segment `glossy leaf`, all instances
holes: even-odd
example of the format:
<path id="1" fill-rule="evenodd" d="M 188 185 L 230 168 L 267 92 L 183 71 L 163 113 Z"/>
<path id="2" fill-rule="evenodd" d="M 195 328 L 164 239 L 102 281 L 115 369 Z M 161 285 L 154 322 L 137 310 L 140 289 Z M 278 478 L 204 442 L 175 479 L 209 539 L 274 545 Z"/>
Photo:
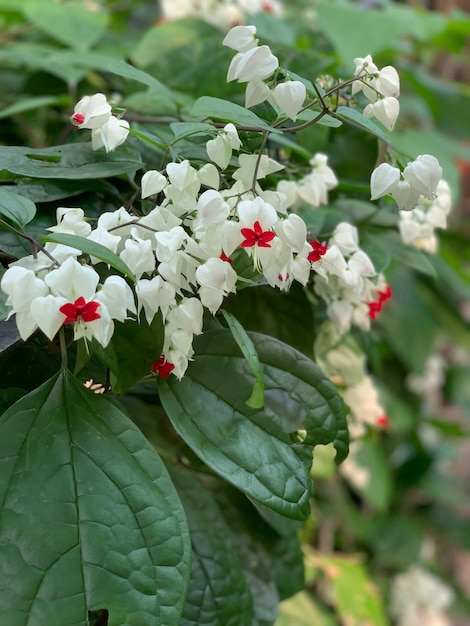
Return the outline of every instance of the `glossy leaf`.
<path id="1" fill-rule="evenodd" d="M 134 425 L 113 402 L 86 389 L 66 371 L 62 372 L 12 406 L 0 419 L 0 454 L 2 473 L 0 489 L 1 518 L 0 531 L 0 565 L 2 584 L 0 591 L 2 618 L 11 626 L 33 624 L 88 626 L 88 611 L 109 610 L 108 626 L 155 625 L 156 621 L 167 626 L 178 626 L 189 573 L 189 537 L 182 507 L 161 460 Z"/>
<path id="2" fill-rule="evenodd" d="M 206 333 L 195 342 L 196 357 L 182 380 L 158 381 L 161 400 L 176 430 L 199 457 L 215 471 L 249 496 L 284 516 L 300 520 L 309 513 L 311 446 L 334 440 L 340 460 L 347 454 L 347 432 L 342 403 L 332 384 L 314 363 L 290 347 L 274 339 L 260 335 L 250 334 L 262 365 L 265 382 L 265 410 L 252 410 L 244 403 L 250 393 L 252 381 L 250 368 L 228 330 L 217 330 Z M 291 444 L 289 433 L 306 428 L 305 444 Z"/>
<path id="3" fill-rule="evenodd" d="M 93 151 L 89 143 L 79 143 L 41 149 L 5 146 L 0 147 L 0 168 L 12 173 L 35 178 L 72 179 L 93 179 L 110 177 L 133 172 L 141 167 L 141 158 L 137 150 L 128 144 L 122 145 L 114 152 L 108 154 L 103 150 Z"/>
<path id="4" fill-rule="evenodd" d="M 225 521 L 215 500 L 203 484 L 188 472 L 170 470 L 170 474 L 183 504 L 187 518 L 191 537 L 192 549 L 191 574 L 187 598 L 181 621 L 181 626 L 252 626 L 252 597 L 243 573 L 236 545 L 230 529 Z"/>
<path id="5" fill-rule="evenodd" d="M 126 263 L 123 262 L 121 258 L 104 245 L 79 236 L 66 233 L 53 234 L 40 236 L 43 242 L 49 242 L 61 244 L 75 248 L 100 260 L 117 270 L 134 282 L 136 282 L 136 278 Z"/>

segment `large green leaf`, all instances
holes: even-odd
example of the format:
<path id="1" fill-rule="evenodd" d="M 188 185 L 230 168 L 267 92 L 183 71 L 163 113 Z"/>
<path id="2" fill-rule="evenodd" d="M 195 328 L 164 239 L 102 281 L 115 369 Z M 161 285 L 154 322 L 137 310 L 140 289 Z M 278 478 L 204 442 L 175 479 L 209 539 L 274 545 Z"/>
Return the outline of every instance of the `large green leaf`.
<path id="1" fill-rule="evenodd" d="M 347 432 L 342 401 L 332 384 L 313 362 L 287 345 L 264 335 L 250 334 L 262 365 L 266 389 L 264 410 L 249 409 L 245 401 L 251 394 L 252 380 L 251 370 L 229 330 L 214 330 L 204 334 L 195 343 L 196 357 L 182 380 L 158 381 L 161 400 L 176 430 L 200 458 L 216 472 L 252 498 L 286 517 L 302 519 L 309 514 L 311 446 L 335 440 L 340 460 L 347 454 Z M 291 434 L 300 429 L 306 431 L 304 443 L 291 443 Z"/>
<path id="2" fill-rule="evenodd" d="M 109 610 L 108 626 L 179 625 L 189 573 L 189 538 L 183 510 L 163 463 L 138 429 L 113 402 L 86 389 L 67 372 L 62 372 L 14 404 L 0 419 L 0 462 L 2 473 L 0 488 L 1 521 L 0 526 L 0 603 L 3 621 L 11 626 L 41 625 L 54 626 L 89 626 L 88 611 Z"/>
<path id="3" fill-rule="evenodd" d="M 44 1 L 40 3 L 25 1 L 23 5 L 23 13 L 35 26 L 55 39 L 79 52 L 87 50 L 101 38 L 106 29 L 108 18 L 107 14 L 99 10 L 99 5 L 95 6 L 90 10 L 84 2 L 62 4 Z"/>
<path id="4" fill-rule="evenodd" d="M 72 179 L 93 179 L 110 177 L 133 172 L 142 166 L 140 153 L 128 143 L 119 147 L 116 151 L 108 154 L 103 150 L 93 151 L 90 143 L 78 143 L 41 149 L 37 149 L 15 146 L 0 146 L 0 168 L 12 173 L 35 178 Z"/>
<path id="5" fill-rule="evenodd" d="M 187 598 L 180 626 L 252 626 L 252 599 L 242 570 L 236 545 L 230 530 L 209 490 L 188 472 L 170 470 L 170 474 L 184 506 L 191 535 L 192 551 L 191 574 Z"/>
<path id="6" fill-rule="evenodd" d="M 93 345 L 93 349 L 99 357 L 112 372 L 112 382 L 113 392 L 122 393 L 146 375 L 150 374 L 152 364 L 159 360 L 162 351 L 164 328 L 161 313 L 156 313 L 150 325 L 142 315 L 139 323 L 133 320 L 127 320 L 123 322 L 116 322 L 112 339 L 106 348 L 102 348 L 96 341 Z"/>

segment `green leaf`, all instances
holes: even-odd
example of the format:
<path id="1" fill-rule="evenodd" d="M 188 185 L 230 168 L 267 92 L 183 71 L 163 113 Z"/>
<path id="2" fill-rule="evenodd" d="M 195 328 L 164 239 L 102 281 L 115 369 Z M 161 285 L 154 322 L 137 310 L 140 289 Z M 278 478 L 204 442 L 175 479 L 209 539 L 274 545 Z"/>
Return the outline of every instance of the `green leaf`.
<path id="1" fill-rule="evenodd" d="M 311 446 L 335 440 L 339 461 L 347 454 L 347 433 L 342 401 L 333 385 L 312 361 L 288 346 L 272 338 L 254 334 L 249 334 L 263 366 L 265 386 L 265 410 L 251 410 L 243 400 L 249 395 L 252 383 L 251 370 L 228 329 L 205 332 L 195 343 L 196 357 L 182 380 L 158 381 L 161 400 L 175 429 L 199 457 L 216 472 L 251 498 L 286 517 L 302 520 L 309 512 Z M 306 429 L 304 444 L 292 443 L 290 434 L 299 429 Z"/>
<path id="2" fill-rule="evenodd" d="M 177 471 L 173 469 L 170 474 L 184 507 L 191 536 L 192 548 L 191 573 L 188 592 L 180 626 L 252 626 L 252 598 L 241 567 L 237 548 L 230 529 L 224 519 L 216 502 L 209 491 L 194 477 L 188 472 Z"/>
<path id="3" fill-rule="evenodd" d="M 330 583 L 334 594 L 336 611 L 341 618 L 341 622 L 353 626 L 363 626 L 367 625 L 382 626 L 387 626 L 388 624 L 381 596 L 377 587 L 367 570 L 357 557 L 343 556 L 318 556 L 319 563 Z"/>
<path id="4" fill-rule="evenodd" d="M 160 313 L 156 313 L 150 325 L 142 315 L 139 322 L 130 319 L 123 322 L 115 322 L 113 337 L 107 347 L 103 348 L 95 342 L 92 349 L 111 371 L 114 375 L 113 388 L 114 393 L 122 393 L 150 373 L 152 364 L 159 359 L 162 351 L 164 330 L 162 317 Z"/>
<path id="5" fill-rule="evenodd" d="M 105 178 L 134 172 L 142 166 L 141 158 L 139 152 L 128 143 L 119 147 L 115 152 L 106 154 L 103 150 L 93 151 L 90 143 L 79 143 L 41 149 L 36 149 L 14 146 L 0 146 L 0 168 L 12 173 L 34 178 L 73 179 L 90 179 Z M 59 162 L 53 161 L 59 158 Z M 51 156 L 54 160 L 50 161 Z"/>
<path id="6" fill-rule="evenodd" d="M 336 112 L 336 114 L 344 120 L 349 122 L 358 127 L 374 135 L 388 144 L 392 143 L 389 133 L 383 127 L 379 126 L 371 120 L 363 116 L 361 112 L 354 108 L 347 106 L 339 106 Z"/>
<path id="7" fill-rule="evenodd" d="M 41 235 L 41 242 L 49 242 L 66 245 L 80 250 L 84 253 L 97 258 L 122 273 L 135 283 L 137 279 L 127 265 L 123 262 L 119 256 L 103 245 L 80 236 L 64 233 L 53 233 L 49 235 Z"/>
<path id="8" fill-rule="evenodd" d="M 202 96 L 196 100 L 191 111 L 191 117 L 195 118 L 220 120 L 226 122 L 230 122 L 236 125 L 246 126 L 265 129 L 275 130 L 264 121 L 251 111 L 241 106 L 229 101 L 217 98 L 206 96 Z"/>
<path id="9" fill-rule="evenodd" d="M 158 80 L 149 74 L 120 59 L 102 53 L 94 52 L 87 52 L 79 54 L 69 51 L 54 53 L 52 60 L 62 64 L 67 62 L 76 67 L 89 69 L 101 72 L 106 72 L 147 85 L 148 87 L 159 90 L 161 94 L 169 99 L 174 100 L 171 91 Z"/>
<path id="10" fill-rule="evenodd" d="M 251 393 L 250 397 L 245 403 L 252 408 L 262 408 L 264 404 L 264 383 L 262 370 L 256 350 L 250 338 L 243 327 L 233 315 L 226 311 L 222 310 L 222 313 L 227 323 L 234 338 L 251 368 L 256 380 Z"/>
<path id="11" fill-rule="evenodd" d="M 399 234 L 395 231 L 387 230 L 374 233 L 374 239 L 375 245 L 381 247 L 399 262 L 434 278 L 438 275 L 432 263 L 424 252 L 412 246 L 403 243 Z"/>
<path id="12" fill-rule="evenodd" d="M 34 25 L 58 41 L 74 49 L 78 52 L 82 52 L 92 47 L 102 37 L 105 32 L 108 20 L 107 14 L 99 10 L 99 5 L 92 10 L 88 9 L 85 3 L 75 3 L 59 4 L 51 2 L 24 2 L 23 13 Z"/>
<path id="13" fill-rule="evenodd" d="M 278 618 L 275 623 L 275 626 L 312 626 L 313 623 L 316 626 L 337 626 L 337 621 L 333 615 L 317 604 L 316 600 L 307 591 L 302 591 L 289 600 L 285 600 L 280 606 L 280 610 Z"/>
<path id="14" fill-rule="evenodd" d="M 14 404 L 0 419 L 0 454 L 2 473 L 0 488 L 1 517 L 0 534 L 1 605 L 3 618 L 11 626 L 34 624 L 88 626 L 88 611 L 109 610 L 108 626 L 131 624 L 154 626 L 157 620 L 166 626 L 179 625 L 189 574 L 190 549 L 188 531 L 183 510 L 163 463 L 138 429 L 108 397 L 93 394 L 67 372 L 62 372 Z"/>
<path id="15" fill-rule="evenodd" d="M 354 57 L 364 57 L 368 54 L 373 55 L 378 52 L 389 49 L 396 49 L 403 37 L 413 36 L 419 39 L 425 39 L 443 30 L 446 24 L 446 18 L 442 16 L 427 16 L 425 12 L 419 12 L 409 7 L 388 4 L 375 9 L 349 4 L 323 2 L 319 5 L 318 10 L 320 24 L 327 36 L 331 40 L 342 60 L 352 67 Z"/>
<path id="16" fill-rule="evenodd" d="M 207 123 L 195 122 L 175 122 L 170 124 L 171 129 L 178 140 L 197 134 L 212 135 L 216 129 L 213 125 Z"/>
<path id="17" fill-rule="evenodd" d="M 4 189 L 0 189 L 0 215 L 4 217 L 7 221 L 20 230 L 33 219 L 36 213 L 36 208 L 33 202 L 27 198 Z"/>
<path id="18" fill-rule="evenodd" d="M 34 110 L 47 107 L 58 104 L 64 104 L 64 98 L 56 96 L 33 96 L 35 97 L 26 98 L 2 109 L 0 113 L 0 119 L 2 119 L 28 111 Z"/>
<path id="19" fill-rule="evenodd" d="M 365 472 L 367 477 L 363 484 L 352 482 L 351 485 L 354 490 L 360 494 L 363 499 L 377 511 L 385 511 L 389 504 L 393 494 L 393 488 L 390 471 L 388 467 L 384 451 L 377 442 L 371 441 L 358 441 L 357 445 L 351 453 L 351 462 Z"/>

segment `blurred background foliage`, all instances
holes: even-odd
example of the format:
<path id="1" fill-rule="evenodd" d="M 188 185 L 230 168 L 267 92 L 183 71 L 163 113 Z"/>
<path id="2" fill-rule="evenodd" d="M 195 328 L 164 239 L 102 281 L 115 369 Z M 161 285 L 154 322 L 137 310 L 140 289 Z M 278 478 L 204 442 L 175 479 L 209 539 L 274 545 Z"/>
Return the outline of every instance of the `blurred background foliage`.
<path id="1" fill-rule="evenodd" d="M 281 149 L 294 161 L 303 153 L 326 152 L 341 182 L 329 204 L 309 217 L 318 231 L 325 232 L 343 219 L 368 228 L 364 247 L 377 265 L 383 265 L 395 297 L 370 333 L 354 332 L 351 340 L 367 355 L 369 372 L 379 387 L 388 418 L 388 427 L 370 432 L 353 446 L 350 460 L 338 474 L 328 447 L 316 454 L 313 471 L 316 483 L 311 520 L 301 531 L 305 547 L 306 589 L 284 603 L 276 626 L 380 625 L 394 623 L 404 626 L 470 625 L 470 332 L 470 121 L 470 14 L 455 1 L 433 6 L 418 3 L 288 0 L 280 17 L 266 10 L 246 17 L 288 70 L 327 83 L 337 77 L 348 79 L 354 70 L 353 57 L 372 54 L 377 66 L 395 65 L 402 80 L 401 115 L 389 140 L 404 161 L 426 152 L 438 156 L 455 198 L 448 231 L 439 234 L 439 251 L 434 257 L 398 245 L 373 218 L 368 191 L 369 175 L 380 155 L 376 138 L 353 126 L 337 129 L 319 124 L 298 135 L 293 146 L 271 146 L 273 153 Z M 174 136 L 169 123 L 189 119 L 192 105 L 199 96 L 227 97 L 242 105 L 244 87 L 224 81 L 232 52 L 220 45 L 225 24 L 213 25 L 205 14 L 178 20 L 166 19 L 156 1 L 133 0 L 0 0 L 0 145 L 38 149 L 81 140 L 68 121 L 75 102 L 83 95 L 102 91 L 124 110 L 133 128 L 170 142 Z M 247 329 L 266 331 L 312 356 L 320 325 L 301 291 L 284 306 L 280 295 L 273 303 L 262 289 L 243 291 L 230 308 Z M 83 208 L 91 217 L 128 201 L 116 179 L 112 185 L 99 181 L 36 181 L 11 168 L 0 171 L 0 182 L 37 202 L 39 210 L 34 227 L 39 231 L 52 222 L 57 201 Z M 41 365 L 40 351 L 30 344 L 16 368 L 10 364 L 2 385 L 17 379 L 21 368 L 25 388 L 34 388 Z M 23 253 L 11 234 L 0 233 L 3 263 Z M 183 139 L 173 145 L 175 156 L 198 159 L 198 145 Z M 403 604 L 418 604 L 415 621 L 405 621 Z M 161 154 L 154 149 L 155 168 L 160 168 Z M 141 69 L 155 78 L 150 82 Z"/>

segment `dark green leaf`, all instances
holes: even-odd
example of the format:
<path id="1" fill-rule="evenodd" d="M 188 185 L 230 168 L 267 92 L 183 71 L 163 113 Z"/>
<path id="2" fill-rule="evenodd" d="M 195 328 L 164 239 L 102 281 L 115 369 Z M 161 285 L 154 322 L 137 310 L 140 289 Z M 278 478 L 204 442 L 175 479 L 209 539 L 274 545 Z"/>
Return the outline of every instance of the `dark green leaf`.
<path id="1" fill-rule="evenodd" d="M 210 492 L 195 478 L 188 472 L 170 470 L 171 477 L 180 497 L 186 513 L 192 544 L 192 557 L 190 583 L 181 621 L 181 626 L 252 626 L 252 599 L 241 567 L 237 549 L 231 532 Z"/>
<path id="2" fill-rule="evenodd" d="M 189 536 L 181 504 L 161 460 L 136 427 L 113 402 L 86 389 L 67 372 L 63 371 L 12 406 L 0 419 L 0 454 L 2 473 L 0 488 L 1 517 L 0 534 L 1 605 L 3 618 L 11 626 L 34 624 L 88 626 L 88 611 L 109 610 L 108 626 L 131 624 L 154 626 L 157 620 L 166 626 L 179 625 L 189 573 Z"/>
<path id="3" fill-rule="evenodd" d="M 332 384 L 314 363 L 290 347 L 272 338 L 254 334 L 250 334 L 262 364 L 266 390 L 264 411 L 251 409 L 244 403 L 251 390 L 251 370 L 228 330 L 214 330 L 206 333 L 195 342 L 196 357 L 182 380 L 158 381 L 161 400 L 176 430 L 199 457 L 215 471 L 255 500 L 287 517 L 302 519 L 309 511 L 310 479 L 307 472 L 311 464 L 311 446 L 335 440 L 339 461 L 347 455 L 347 433 L 342 401 Z M 291 444 L 289 433 L 305 428 L 305 444 Z"/>
<path id="4" fill-rule="evenodd" d="M 12 147 L 4 146 L 0 147 L 0 168 L 12 173 L 35 178 L 74 179 L 89 179 L 104 178 L 134 172 L 142 166 L 140 155 L 137 150 L 128 144 L 122 145 L 114 152 L 108 154 L 103 150 L 93 151 L 89 143 L 78 143 L 42 149 L 34 149 L 16 146 Z M 50 162 L 49 157 L 59 158 L 60 162 Z"/>
<path id="5" fill-rule="evenodd" d="M 99 357 L 111 371 L 114 375 L 113 385 L 113 392 L 122 393 L 150 373 L 152 364 L 159 359 L 162 351 L 164 330 L 161 314 L 157 312 L 150 325 L 142 315 L 139 323 L 133 320 L 128 320 L 124 322 L 115 322 L 115 327 L 112 339 L 106 348 L 102 348 L 99 344 L 95 343 L 93 349 Z"/>
<path id="6" fill-rule="evenodd" d="M 33 202 L 27 198 L 4 189 L 0 189 L 0 215 L 7 219 L 11 224 L 21 230 L 27 224 L 33 219 L 36 213 L 36 208 Z"/>
<path id="7" fill-rule="evenodd" d="M 136 282 L 136 278 L 128 266 L 123 262 L 119 256 L 103 245 L 80 236 L 64 233 L 54 233 L 46 235 L 41 235 L 41 242 L 50 242 L 60 244 L 81 250 L 84 253 L 97 258 L 120 272 L 134 282 Z"/>

